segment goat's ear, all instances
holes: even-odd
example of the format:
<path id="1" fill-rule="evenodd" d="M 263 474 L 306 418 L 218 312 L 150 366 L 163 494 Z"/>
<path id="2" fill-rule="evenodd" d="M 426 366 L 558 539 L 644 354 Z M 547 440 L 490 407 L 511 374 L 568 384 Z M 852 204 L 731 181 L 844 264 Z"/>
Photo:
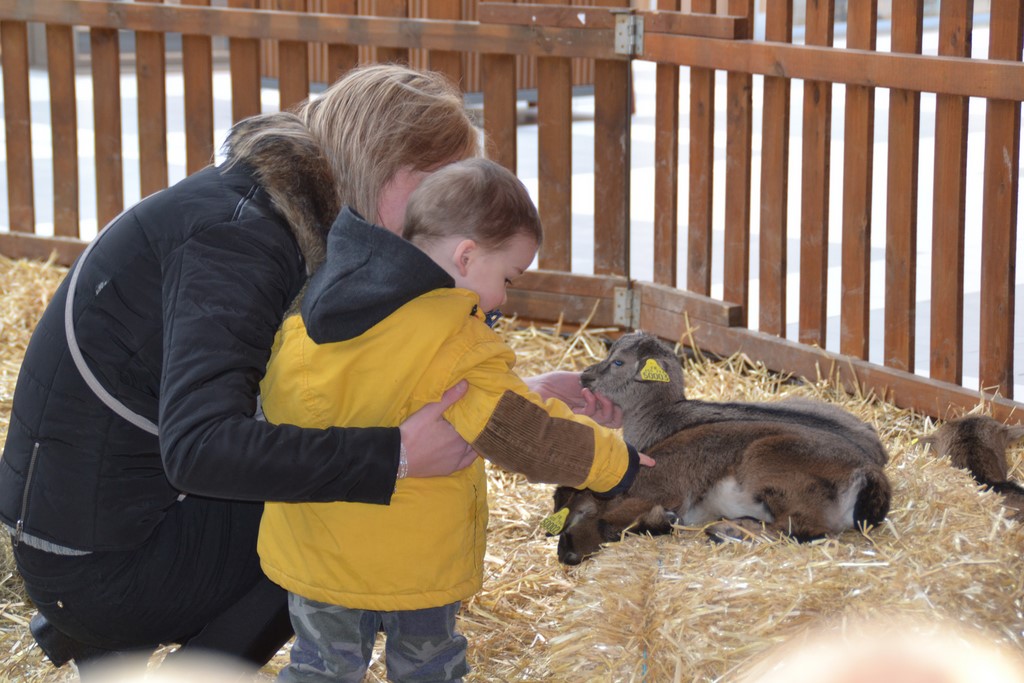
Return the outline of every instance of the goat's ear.
<path id="1" fill-rule="evenodd" d="M 639 363 L 638 377 L 642 382 L 670 383 L 671 379 L 666 369 L 654 357 L 648 357 L 645 359 L 641 359 Z"/>
<path id="2" fill-rule="evenodd" d="M 558 486 L 555 490 L 553 495 L 554 505 L 554 511 L 568 506 L 575 493 L 577 493 L 577 489 L 566 486 Z"/>
<path id="3" fill-rule="evenodd" d="M 1008 445 L 1016 442 L 1024 437 L 1024 425 L 1015 425 L 1013 426 L 1005 425 L 1004 428 L 1006 436 L 1006 441 Z"/>

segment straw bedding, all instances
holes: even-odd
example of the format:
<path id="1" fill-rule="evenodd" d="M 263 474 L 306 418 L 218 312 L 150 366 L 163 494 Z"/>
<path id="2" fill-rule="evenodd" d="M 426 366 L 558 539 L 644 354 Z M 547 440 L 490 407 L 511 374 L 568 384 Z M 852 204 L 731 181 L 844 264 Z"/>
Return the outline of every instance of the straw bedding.
<path id="1" fill-rule="evenodd" d="M 911 662 L 930 669 L 933 680 L 1024 680 L 1024 562 L 1020 559 L 1024 527 L 1009 520 L 996 495 L 979 489 L 970 477 L 912 442 L 933 427 L 929 420 L 870 397 L 846 394 L 827 378 L 795 381 L 769 372 L 746 357 L 709 360 L 697 354 L 685 360 L 689 396 L 711 400 L 770 401 L 799 394 L 837 403 L 876 426 L 891 455 L 887 470 L 894 487 L 892 511 L 881 527 L 803 545 L 787 541 L 711 545 L 700 529 L 681 529 L 667 538 L 627 537 L 577 568 L 562 568 L 555 558 L 555 540 L 546 538 L 538 524 L 551 510 L 551 489 L 491 468 L 490 477 L 491 516 L 484 591 L 464 605 L 459 627 L 469 639 L 473 681 L 771 681 L 826 680 L 818 666 L 830 672 L 828 680 L 906 680 Z M 51 265 L 0 259 L 0 441 L 6 433 L 15 378 L 32 326 L 66 270 Z M 30 613 L 6 543 L 0 549 L 0 680 L 58 681 L 74 679 L 72 667 L 54 671 L 26 633 Z M 604 355 L 603 339 L 616 331 L 591 329 L 571 334 L 507 321 L 499 328 L 518 353 L 521 373 L 532 374 L 557 368 L 579 369 Z M 1021 449 L 1009 453 L 1011 477 L 1022 480 Z M 379 646 L 368 679 L 385 680 Z M 262 672 L 269 677 L 288 660 L 285 650 Z M 886 668 L 901 671 L 886 679 L 877 672 Z"/>

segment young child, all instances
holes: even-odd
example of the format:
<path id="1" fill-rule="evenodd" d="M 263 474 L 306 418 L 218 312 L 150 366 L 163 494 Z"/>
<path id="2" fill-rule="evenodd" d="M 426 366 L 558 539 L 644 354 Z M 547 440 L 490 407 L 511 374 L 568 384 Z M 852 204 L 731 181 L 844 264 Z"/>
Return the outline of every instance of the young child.
<path id="1" fill-rule="evenodd" d="M 629 489 L 641 457 L 612 431 L 576 414 L 558 400 L 543 402 L 514 373 L 515 354 L 485 322 L 485 313 L 505 302 L 507 286 L 531 265 L 542 238 L 540 221 L 530 197 L 516 176 L 494 162 L 474 158 L 446 166 L 428 176 L 410 198 L 402 238 L 344 209 L 329 233 L 327 260 L 310 281 L 298 314 L 285 319 L 260 390 L 267 421 L 319 427 L 396 424 L 464 378 L 470 383 L 466 396 L 447 409 L 446 418 L 479 455 L 534 482 L 563 484 L 613 494 Z M 446 477 L 399 480 L 389 506 L 354 503 L 267 503 L 259 536 L 259 553 L 265 574 L 287 590 L 296 640 L 280 681 L 363 680 L 377 632 L 386 631 L 386 664 L 391 680 L 457 680 L 467 672 L 465 638 L 454 630 L 460 601 L 473 595 L 482 585 L 487 507 L 484 465 L 479 458 L 471 466 Z M 388 255 L 389 269 L 364 267 L 371 253 Z M 397 308 L 409 289 L 428 292 Z"/>

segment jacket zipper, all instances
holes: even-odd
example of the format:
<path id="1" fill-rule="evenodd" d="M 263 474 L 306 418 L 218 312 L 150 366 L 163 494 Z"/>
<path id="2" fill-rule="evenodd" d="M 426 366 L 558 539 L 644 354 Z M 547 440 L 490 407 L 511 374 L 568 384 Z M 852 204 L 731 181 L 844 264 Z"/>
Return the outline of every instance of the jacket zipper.
<path id="1" fill-rule="evenodd" d="M 20 516 L 16 523 L 15 533 L 12 539 L 12 545 L 16 547 L 20 542 L 23 533 L 24 519 L 26 515 L 29 498 L 29 491 L 40 446 L 40 442 L 35 442 L 31 456 L 22 497 Z"/>

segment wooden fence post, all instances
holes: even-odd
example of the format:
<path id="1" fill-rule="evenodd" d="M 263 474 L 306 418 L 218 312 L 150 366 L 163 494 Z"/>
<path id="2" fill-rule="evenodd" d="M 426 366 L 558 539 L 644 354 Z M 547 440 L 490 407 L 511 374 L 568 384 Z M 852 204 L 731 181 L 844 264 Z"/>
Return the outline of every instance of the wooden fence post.
<path id="1" fill-rule="evenodd" d="M 73 30 L 71 26 L 46 25 L 47 68 L 49 79 L 51 134 L 53 157 L 53 190 L 54 234 L 63 237 L 79 237 L 79 210 L 78 133 L 76 88 L 75 81 L 75 57 L 73 45 Z M 140 145 L 143 138 L 140 131 Z"/>
<path id="2" fill-rule="evenodd" d="M 875 89 L 869 86 L 849 85 L 846 90 L 844 130 L 844 149 L 840 340 L 840 353 L 867 360 L 870 348 L 870 298 L 871 284 L 870 271 L 871 249 Z M 877 42 L 877 0 L 864 0 L 849 6 L 847 20 L 847 48 L 875 51 Z"/>
<path id="3" fill-rule="evenodd" d="M 892 89 L 890 93 L 889 104 L 886 246 L 884 361 L 887 366 L 913 373 L 915 364 L 917 205 L 918 191 L 917 175 L 919 164 L 920 91 Z M 894 4 L 892 27 L 892 51 L 916 54 L 921 53 L 923 9 L 922 0 Z"/>
<path id="4" fill-rule="evenodd" d="M 763 332 L 781 337 L 786 336 L 786 298 L 788 251 L 788 217 L 790 114 L 791 79 L 766 75 L 764 82 L 761 164 L 760 257 L 759 268 L 760 291 L 759 312 L 759 329 Z M 792 43 L 793 0 L 778 0 L 768 4 L 766 12 L 765 38 L 769 41 Z"/>
<path id="5" fill-rule="evenodd" d="M 654 195 L 655 199 L 654 226 L 654 282 L 674 287 L 677 283 L 677 270 L 679 239 L 678 215 L 679 165 L 679 118 L 680 66 L 673 64 L 658 64 L 656 68 L 655 159 Z M 679 11 L 679 0 L 658 0 L 658 10 Z"/>
<path id="6" fill-rule="evenodd" d="M 94 28 L 90 30 L 90 53 L 93 83 L 103 83 L 103 88 L 95 89 L 93 103 L 93 121 L 95 136 L 96 202 L 97 210 L 97 229 L 101 229 L 124 209 L 120 69 L 120 55 L 118 30 Z"/>
<path id="7" fill-rule="evenodd" d="M 1008 399 L 1013 397 L 1013 370 L 1017 218 L 1020 152 L 1020 101 L 988 100 L 986 119 L 982 234 L 981 319 L 980 342 L 981 347 L 980 376 L 982 390 L 997 392 Z M 1023 0 L 1000 0 L 992 4 L 989 58 L 1021 62 L 1024 5 Z"/>
<path id="8" fill-rule="evenodd" d="M 934 379 L 960 384 L 962 380 L 963 349 L 964 260 L 967 147 L 969 98 L 955 95 L 939 94 L 936 103 L 935 146 L 935 174 L 933 192 L 930 364 L 930 376 Z M 966 58 L 971 56 L 974 0 L 945 0 L 940 7 L 939 54 Z"/>
<path id="9" fill-rule="evenodd" d="M 827 285 L 832 89 L 832 83 L 827 81 L 805 81 L 804 86 L 803 123 L 802 133 L 803 143 L 801 233 L 799 342 L 826 348 Z M 823 0 L 808 4 L 806 18 L 806 43 L 810 45 L 832 46 L 834 31 L 834 0 Z"/>
<path id="10" fill-rule="evenodd" d="M 31 233 L 35 231 L 35 224 L 29 81 L 27 28 L 25 22 L 0 21 L 0 40 L 3 75 L 4 107 L 9 223 L 12 231 Z"/>
<path id="11" fill-rule="evenodd" d="M 211 37 L 206 35 L 182 35 L 185 116 L 186 152 L 186 171 L 189 175 L 212 163 L 214 152 L 212 75 L 213 76 Z M 181 0 L 183 5 L 209 6 L 209 0 Z"/>
<path id="12" fill-rule="evenodd" d="M 713 208 L 715 86 L 715 71 L 710 69 L 690 67 L 689 154 L 689 216 L 687 280 L 687 289 L 698 294 L 710 295 L 712 250 Z M 713 13 L 715 9 L 714 0 L 692 0 L 693 13 Z"/>
<path id="13" fill-rule="evenodd" d="M 168 152 L 167 139 L 166 74 L 165 37 L 161 32 L 139 31 L 136 35 L 136 75 L 138 95 L 138 118 L 140 165 L 140 188 L 142 197 L 168 187 Z M 164 0 L 140 0 L 152 2 L 161 2 Z"/>
<path id="14" fill-rule="evenodd" d="M 751 183 L 753 80 L 752 74 L 741 72 L 729 72 L 727 76 L 727 119 L 724 248 L 724 300 L 742 305 L 740 325 L 747 326 L 749 300 Z M 754 0 L 728 0 L 729 14 L 749 17 L 745 39 L 753 37 Z"/>

